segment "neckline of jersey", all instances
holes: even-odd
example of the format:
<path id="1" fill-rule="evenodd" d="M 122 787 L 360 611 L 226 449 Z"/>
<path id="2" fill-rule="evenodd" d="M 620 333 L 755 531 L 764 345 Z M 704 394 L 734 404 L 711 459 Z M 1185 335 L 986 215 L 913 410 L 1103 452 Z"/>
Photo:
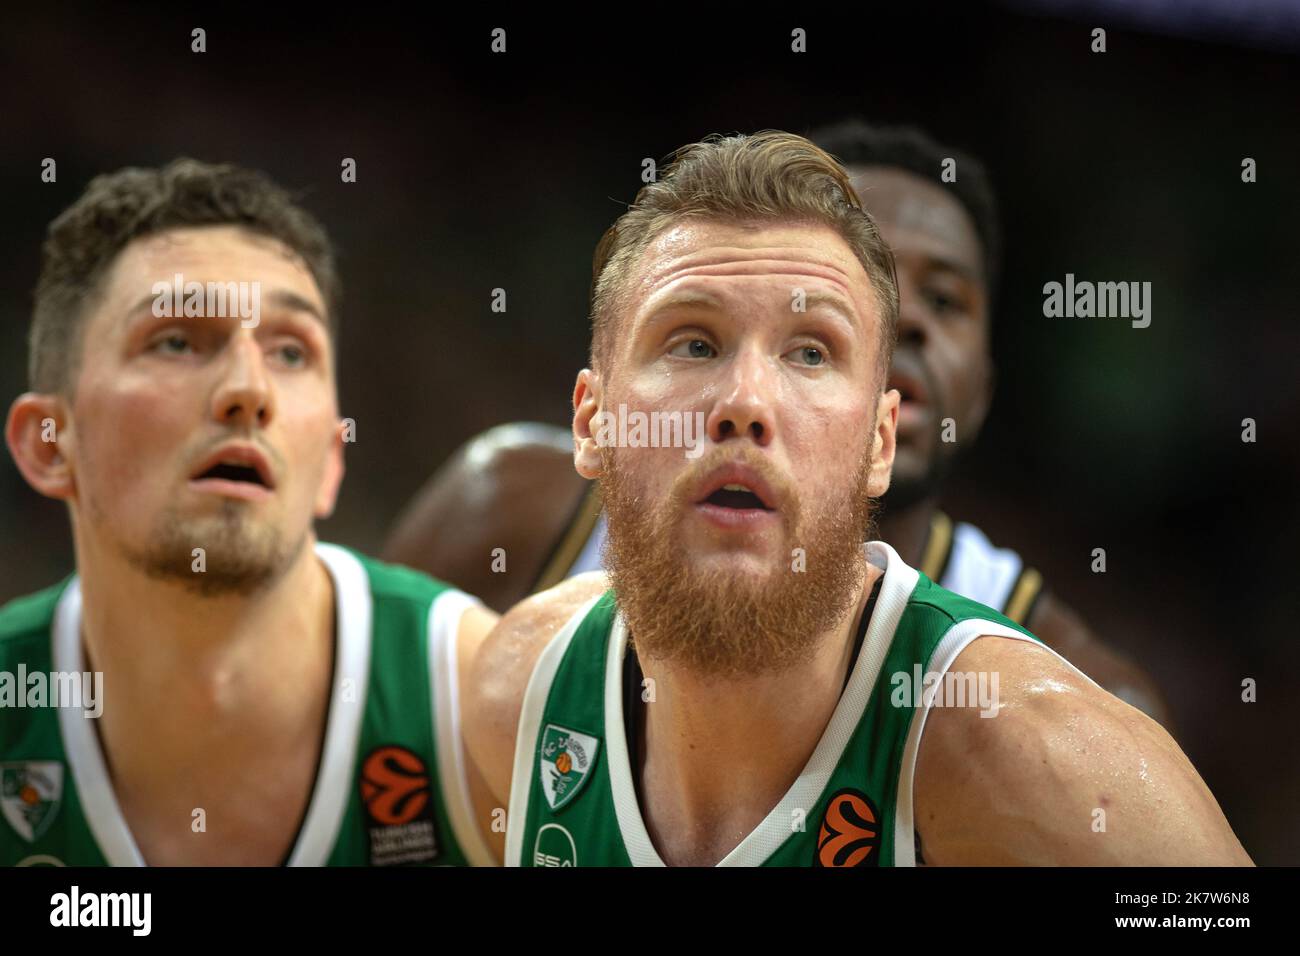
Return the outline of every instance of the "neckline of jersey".
<path id="1" fill-rule="evenodd" d="M 850 673 L 849 682 L 810 758 L 791 787 L 769 814 L 716 865 L 721 866 L 760 866 L 789 836 L 790 809 L 811 806 L 824 790 L 870 700 L 870 696 L 901 617 L 919 579 L 918 572 L 906 564 L 886 541 L 874 541 L 863 544 L 869 561 L 884 568 L 874 610 L 869 616 L 863 647 Z M 624 716 L 623 654 L 627 635 L 622 615 L 616 615 L 607 650 L 605 693 L 605 723 L 611 787 L 620 835 L 633 865 L 665 866 L 648 835 L 631 773 Z"/>
<path id="2" fill-rule="evenodd" d="M 284 866 L 323 866 L 327 860 L 346 809 L 352 760 L 360 733 L 370 665 L 371 600 L 364 567 L 345 548 L 318 542 L 315 551 L 331 575 L 335 593 L 335 634 L 331 692 L 324 735 L 311 794 Z M 59 711 L 60 730 L 66 759 L 91 833 L 110 866 L 146 866 L 118 802 L 97 733 L 74 708 Z M 55 670 L 84 671 L 85 655 L 80 633 L 82 602 L 79 577 L 73 576 L 57 604 L 51 634 Z M 359 703 L 342 707 L 344 684 L 351 682 Z"/>

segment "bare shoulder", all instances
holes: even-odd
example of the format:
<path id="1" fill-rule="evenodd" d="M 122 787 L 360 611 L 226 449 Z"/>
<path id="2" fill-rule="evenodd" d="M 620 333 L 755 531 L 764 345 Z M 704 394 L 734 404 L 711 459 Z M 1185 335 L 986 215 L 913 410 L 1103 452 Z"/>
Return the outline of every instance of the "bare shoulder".
<path id="1" fill-rule="evenodd" d="M 476 656 L 463 698 L 466 743 L 493 793 L 502 801 L 508 800 L 517 726 L 528 681 L 542 651 L 581 607 L 604 592 L 609 585 L 603 572 L 592 572 L 571 578 L 518 604 L 500 619 L 482 644 Z"/>
<path id="2" fill-rule="evenodd" d="M 497 426 L 470 439 L 424 485 L 395 521 L 383 550 L 384 559 L 411 566 L 472 593 L 497 610 L 503 611 L 528 594 L 554 544 L 560 539 L 588 484 L 573 468 L 573 438 L 568 430 L 545 424 L 518 422 Z M 505 570 L 494 564 L 494 553 L 505 554 Z"/>
<path id="3" fill-rule="evenodd" d="M 926 862 L 944 865 L 1251 865 L 1207 785 L 1168 733 L 1150 717 L 1105 691 L 1045 649 L 1031 642 L 985 635 L 971 643 L 952 664 L 954 672 L 988 674 L 999 704 L 991 717 L 974 707 L 936 707 L 928 713 L 915 772 L 914 811 Z"/>
<path id="4" fill-rule="evenodd" d="M 1167 728 L 1172 728 L 1170 709 L 1155 681 L 1137 664 L 1115 648 L 1096 637 L 1080 615 L 1051 592 L 1043 592 L 1035 604 L 1028 626 L 1031 631 L 1108 691 L 1152 717 Z"/>

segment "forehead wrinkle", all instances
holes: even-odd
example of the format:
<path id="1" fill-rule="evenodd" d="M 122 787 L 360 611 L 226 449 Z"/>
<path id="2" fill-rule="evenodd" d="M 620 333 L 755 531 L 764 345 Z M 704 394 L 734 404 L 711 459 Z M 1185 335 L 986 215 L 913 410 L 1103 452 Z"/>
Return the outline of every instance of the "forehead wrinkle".
<path id="1" fill-rule="evenodd" d="M 847 278 L 848 272 L 844 265 L 862 267 L 856 257 L 833 255 L 801 245 L 757 247 L 716 246 L 663 259 L 658 267 L 649 271 L 647 278 L 684 271 L 699 270 L 711 274 L 746 274 L 765 269 L 778 273 L 783 271 L 804 272 L 821 270 L 828 274 L 838 274 Z"/>
<path id="2" fill-rule="evenodd" d="M 673 287 L 698 277 L 750 277 L 772 279 L 799 277 L 821 279 L 841 295 L 847 304 L 856 304 L 851 285 L 852 278 L 843 268 L 823 262 L 810 262 L 806 259 L 792 261 L 788 259 L 748 258 L 738 261 L 733 257 L 707 257 L 697 254 L 670 261 L 651 272 L 642 282 L 643 294 L 642 309 L 663 307 L 654 301 L 665 294 L 673 296 L 673 304 L 690 304 L 717 305 L 716 299 L 703 289 L 685 289 L 673 292 Z M 860 279 L 866 279 L 864 270 Z"/>

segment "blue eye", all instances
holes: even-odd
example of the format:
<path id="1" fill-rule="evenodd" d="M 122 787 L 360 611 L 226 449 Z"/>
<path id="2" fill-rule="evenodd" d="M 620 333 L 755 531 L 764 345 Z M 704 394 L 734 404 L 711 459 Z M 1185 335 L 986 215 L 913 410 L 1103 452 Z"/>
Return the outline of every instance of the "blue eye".
<path id="1" fill-rule="evenodd" d="M 825 359 L 824 354 L 820 349 L 810 346 L 804 346 L 798 350 L 801 359 L 805 361 L 807 365 L 811 367 L 823 364 Z"/>
<path id="2" fill-rule="evenodd" d="M 172 333 L 160 339 L 154 344 L 154 348 L 163 353 L 177 355 L 184 354 L 191 350 L 191 346 L 187 337 L 180 333 Z"/>
<path id="3" fill-rule="evenodd" d="M 697 358 L 708 358 L 716 354 L 713 349 L 706 341 L 699 339 L 694 339 L 680 343 L 673 348 L 670 354 L 682 357 Z M 681 351 L 684 347 L 686 350 L 685 354 Z"/>

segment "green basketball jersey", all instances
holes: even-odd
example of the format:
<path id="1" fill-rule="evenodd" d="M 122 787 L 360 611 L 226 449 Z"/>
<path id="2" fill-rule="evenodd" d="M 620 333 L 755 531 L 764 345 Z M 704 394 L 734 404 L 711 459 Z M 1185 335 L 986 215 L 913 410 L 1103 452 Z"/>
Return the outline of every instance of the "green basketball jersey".
<path id="1" fill-rule="evenodd" d="M 809 761 L 788 793 L 719 864 L 735 866 L 915 865 L 916 857 L 912 797 L 913 772 L 926 713 L 934 706 L 971 705 L 997 696 L 988 674 L 981 694 L 977 675 L 951 675 L 946 689 L 943 676 L 960 652 L 981 634 L 1036 641 L 1032 634 L 995 611 L 945 590 L 907 565 L 882 541 L 865 545 L 868 560 L 884 570 L 880 590 L 846 688 Z M 663 866 L 646 831 L 631 770 L 624 719 L 624 659 L 627 631 L 612 590 L 581 609 L 543 651 L 527 686 L 517 740 L 507 830 L 506 864 L 522 866 Z"/>
<path id="2" fill-rule="evenodd" d="M 490 865 L 491 857 L 472 816 L 460 739 L 456 678 L 456 635 L 461 615 L 476 600 L 422 574 L 378 562 L 337 546 L 319 543 L 316 550 L 334 583 L 336 648 L 333 684 L 317 778 L 287 865 Z M 0 608 L 0 865 L 143 865 L 144 861 L 118 805 L 86 700 L 74 706 L 56 706 L 49 688 L 85 671 L 80 629 L 82 592 L 76 577 Z M 111 707 L 113 687 L 104 686 L 103 696 Z"/>

